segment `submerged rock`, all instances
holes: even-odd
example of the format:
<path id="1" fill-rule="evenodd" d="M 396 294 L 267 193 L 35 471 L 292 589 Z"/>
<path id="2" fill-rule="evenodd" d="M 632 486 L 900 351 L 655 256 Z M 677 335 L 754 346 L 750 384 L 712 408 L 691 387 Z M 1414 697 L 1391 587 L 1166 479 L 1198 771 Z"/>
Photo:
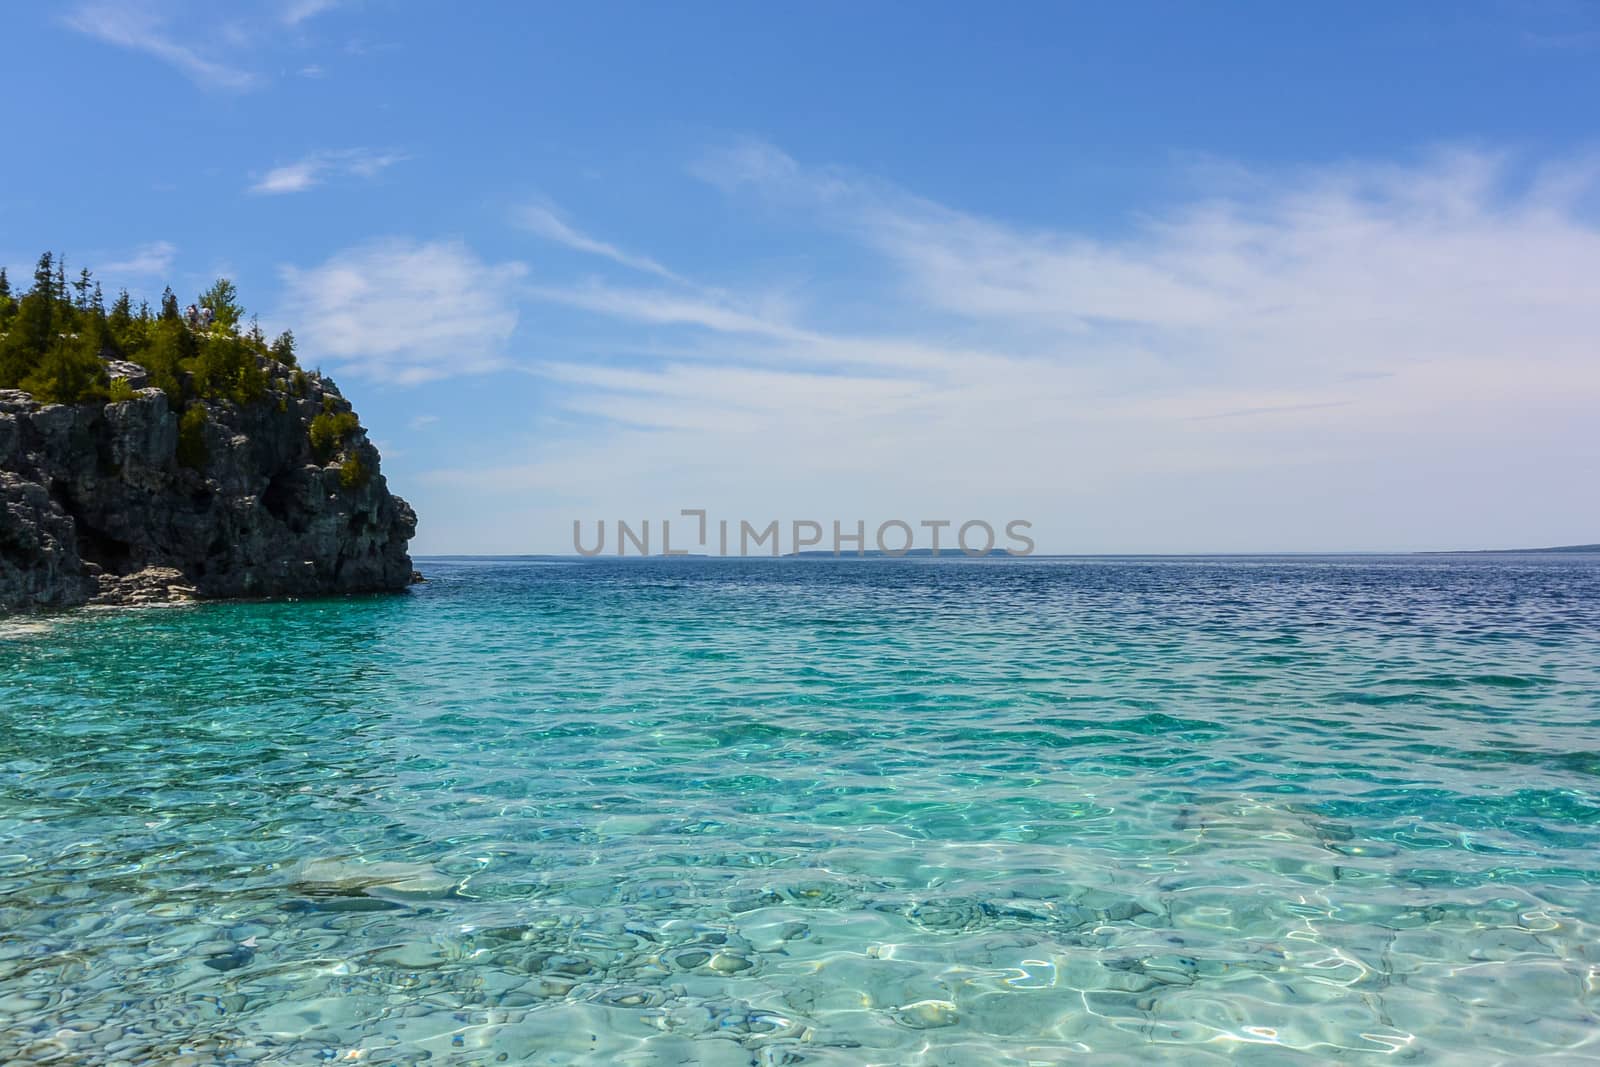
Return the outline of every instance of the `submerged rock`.
<path id="1" fill-rule="evenodd" d="M 413 895 L 421 897 L 442 897 L 450 895 L 458 886 L 458 880 L 443 874 L 426 864 L 394 861 L 365 861 L 329 858 L 304 861 L 290 870 L 290 881 L 295 887 L 313 891 L 340 893 L 363 893 L 373 889 L 382 889 L 392 893 Z"/>
<path id="2" fill-rule="evenodd" d="M 894 1013 L 894 1017 L 901 1025 L 914 1029 L 935 1029 L 955 1025 L 959 1020 L 959 1013 L 954 1003 L 941 1000 L 923 1000 L 906 1006 Z"/>
<path id="3" fill-rule="evenodd" d="M 180 436 L 180 419 L 161 389 L 140 388 L 142 367 L 117 362 L 111 375 L 137 388 L 132 398 L 113 403 L 41 404 L 26 392 L 0 389 L 0 613 L 101 603 L 155 603 L 197 598 L 265 597 L 401 590 L 415 577 L 406 548 L 417 521 L 411 507 L 388 491 L 377 451 L 358 425 L 321 456 L 310 441 L 310 424 L 319 414 L 348 415 L 351 407 L 327 378 L 263 359 L 270 385 L 263 399 L 242 405 L 227 401 L 191 401 L 191 421 Z"/>
<path id="4" fill-rule="evenodd" d="M 247 964 L 255 957 L 255 951 L 253 947 L 237 946 L 229 950 L 211 956 L 203 961 L 206 966 L 219 971 L 231 971 Z"/>

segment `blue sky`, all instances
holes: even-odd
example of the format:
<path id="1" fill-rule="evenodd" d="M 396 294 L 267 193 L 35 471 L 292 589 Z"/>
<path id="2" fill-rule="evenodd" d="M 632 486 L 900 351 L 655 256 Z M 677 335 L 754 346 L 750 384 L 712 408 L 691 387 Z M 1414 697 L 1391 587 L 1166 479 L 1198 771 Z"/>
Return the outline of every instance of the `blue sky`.
<path id="1" fill-rule="evenodd" d="M 661 518 L 693 506 L 733 520 L 1030 519 L 1041 551 L 1094 552 L 1388 549 L 1519 545 L 1600 539 L 1600 136 L 1600 7 L 1589 3 L 1231 4 L 426 5 L 365 0 L 282 0 L 250 6 L 128 0 L 7 11 L 8 126 L 0 175 L 0 261 L 22 275 L 45 247 L 151 297 L 168 281 L 187 299 L 219 273 L 233 277 L 268 329 L 294 328 L 304 359 L 336 377 L 382 448 L 390 483 L 418 507 L 422 552 L 568 552 L 572 520 Z"/>

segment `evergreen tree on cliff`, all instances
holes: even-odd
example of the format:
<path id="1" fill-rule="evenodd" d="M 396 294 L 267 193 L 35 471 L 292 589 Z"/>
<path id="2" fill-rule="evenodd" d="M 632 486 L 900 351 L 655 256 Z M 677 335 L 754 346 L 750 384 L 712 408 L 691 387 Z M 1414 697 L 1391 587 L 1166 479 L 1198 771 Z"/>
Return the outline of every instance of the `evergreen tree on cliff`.
<path id="1" fill-rule="evenodd" d="M 131 299 L 126 289 L 122 289 L 113 305 L 108 317 L 108 323 L 114 335 L 125 336 L 132 330 L 134 322 Z"/>
<path id="2" fill-rule="evenodd" d="M 70 275 L 59 253 L 40 256 L 31 288 L 19 294 L 0 270 L 0 526 L 0 611 L 100 602 L 141 602 L 148 597 L 291 595 L 401 589 L 412 580 L 406 545 L 415 528 L 414 512 L 386 489 L 378 454 L 349 404 L 326 378 L 295 369 L 294 335 L 286 331 L 270 344 L 229 279 L 219 279 L 195 299 L 206 312 L 186 318 L 172 289 L 163 291 L 157 314 L 122 290 L 108 308 L 103 288 L 87 268 Z"/>
<path id="3" fill-rule="evenodd" d="M 181 413 L 196 401 L 228 401 L 245 406 L 267 394 L 269 360 L 294 365 L 294 340 L 287 331 L 270 346 L 257 325 L 242 331 L 245 313 L 232 280 L 221 278 L 199 295 L 197 303 L 207 310 L 204 329 L 186 319 L 170 286 L 162 293 L 159 318 L 152 319 L 143 305 L 135 316 L 131 299 L 124 290 L 108 312 L 101 286 L 86 267 L 69 284 L 63 257 L 46 251 L 37 262 L 33 287 L 18 301 L 10 295 L 8 279 L 0 304 L 0 388 L 21 388 L 45 403 L 75 403 L 107 399 L 110 384 L 105 361 L 119 357 L 138 363 L 149 372 L 150 383 L 166 392 L 174 409 Z"/>
<path id="4" fill-rule="evenodd" d="M 295 349 L 295 339 L 292 331 L 286 329 L 272 342 L 271 353 L 274 359 L 287 365 L 293 366 L 297 364 Z"/>
<path id="5" fill-rule="evenodd" d="M 230 279 L 220 278 L 198 299 L 199 306 L 209 308 L 213 313 L 214 324 L 227 331 L 234 332 L 242 316 L 243 310 L 238 303 L 236 286 Z"/>
<path id="6" fill-rule="evenodd" d="M 0 388 L 18 388 L 37 365 L 55 338 L 53 256 L 47 251 L 41 256 L 35 271 L 33 287 L 21 298 L 8 326 L 5 337 L 0 342 Z"/>

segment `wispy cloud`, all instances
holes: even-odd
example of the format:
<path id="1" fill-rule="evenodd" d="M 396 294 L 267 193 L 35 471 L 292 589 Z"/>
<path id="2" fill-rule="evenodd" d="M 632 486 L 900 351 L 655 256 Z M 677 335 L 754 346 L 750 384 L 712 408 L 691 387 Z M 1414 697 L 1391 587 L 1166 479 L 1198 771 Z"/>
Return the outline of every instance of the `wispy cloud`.
<path id="1" fill-rule="evenodd" d="M 291 163 L 272 168 L 247 188 L 252 194 L 279 195 L 306 191 L 334 177 L 345 176 L 371 178 L 390 166 L 409 158 L 403 154 L 392 152 L 376 152 L 362 148 L 317 152 Z"/>
<path id="2" fill-rule="evenodd" d="M 281 19 L 285 24 L 293 26 L 340 6 L 341 0 L 289 0 L 282 6 Z"/>
<path id="3" fill-rule="evenodd" d="M 888 263 L 900 296 L 930 312 L 1067 346 L 1081 358 L 1120 342 L 1173 351 L 1176 369 L 1248 362 L 1255 373 L 1278 375 L 1324 368 L 1342 373 L 1370 370 L 1363 352 L 1386 364 L 1458 357 L 1464 351 L 1496 352 L 1529 327 L 1563 336 L 1562 354 L 1599 318 L 1588 284 L 1573 282 L 1570 272 L 1600 256 L 1600 235 L 1578 210 L 1585 196 L 1600 190 L 1600 159 L 1565 160 L 1520 183 L 1508 161 L 1479 152 L 1445 152 L 1412 166 L 1345 165 L 1256 180 L 1248 200 L 1214 195 L 1172 209 L 1115 238 L 1015 229 L 833 170 L 807 171 L 775 149 L 746 147 L 710 170 L 731 188 L 743 186 L 783 200 L 857 240 Z"/>
<path id="4" fill-rule="evenodd" d="M 273 195 L 305 191 L 319 184 L 327 165 L 320 160 L 308 159 L 274 168 L 249 187 L 249 192 Z"/>
<path id="5" fill-rule="evenodd" d="M 533 364 L 573 423 L 542 434 L 536 460 L 434 474 L 433 484 L 459 493 L 521 487 L 597 515 L 659 513 L 717 495 L 759 515 L 1024 511 L 1046 532 L 1043 546 L 1084 551 L 1430 546 L 1461 534 L 1519 541 L 1517 519 L 1600 523 L 1600 508 L 1560 492 L 1600 462 L 1600 442 L 1589 427 L 1600 396 L 1592 339 L 1600 335 L 1600 231 L 1583 209 L 1600 190 L 1600 164 L 1581 158 L 1542 168 L 1480 152 L 1444 152 L 1406 164 L 1349 164 L 1243 177 L 1239 194 L 1208 179 L 1190 200 L 1098 232 L 1015 226 L 946 206 L 840 167 L 807 167 L 767 145 L 745 145 L 704 161 L 698 172 L 735 197 L 758 196 L 780 207 L 787 227 L 808 222 L 807 240 L 831 234 L 850 277 L 827 292 L 845 301 L 790 302 L 650 270 L 672 284 L 543 283 L 526 292 L 649 338 L 627 350 Z M 1474 501 L 1485 477 L 1499 479 L 1498 528 Z M 461 531 L 457 547 L 514 548 Z"/>
<path id="6" fill-rule="evenodd" d="M 238 91 L 248 90 L 261 84 L 259 77 L 251 71 L 205 55 L 194 45 L 168 29 L 162 14 L 136 0 L 121 3 L 90 3 L 76 8 L 65 17 L 64 22 L 69 28 L 115 46 L 145 53 L 175 68 L 202 87 Z"/>
<path id="7" fill-rule="evenodd" d="M 282 272 L 285 289 L 284 320 L 294 322 L 307 361 L 325 360 L 362 376 L 408 384 L 464 373 L 477 373 L 506 365 L 505 346 L 518 321 L 514 293 L 526 269 L 520 262 L 486 263 L 459 242 L 420 243 L 396 239 L 345 250 L 313 268 L 285 267 Z"/>
<path id="8" fill-rule="evenodd" d="M 800 339 L 807 336 L 806 332 L 771 317 L 723 300 L 703 290 L 686 295 L 681 292 L 624 288 L 595 283 L 576 286 L 534 286 L 529 289 L 529 294 L 547 301 L 645 323 L 697 326 L 724 333 L 743 333 L 778 339 Z"/>
<path id="9" fill-rule="evenodd" d="M 561 217 L 553 208 L 545 204 L 533 203 L 521 206 L 513 212 L 513 220 L 516 225 L 542 238 L 587 254 L 598 256 L 634 270 L 673 280 L 682 280 L 679 276 L 651 258 L 628 252 L 612 244 L 600 240 L 578 230 Z"/>
<path id="10" fill-rule="evenodd" d="M 97 267 L 100 273 L 113 276 L 120 275 L 161 276 L 170 273 L 177 251 L 176 245 L 166 241 L 156 241 L 138 247 L 128 258 L 104 263 Z"/>

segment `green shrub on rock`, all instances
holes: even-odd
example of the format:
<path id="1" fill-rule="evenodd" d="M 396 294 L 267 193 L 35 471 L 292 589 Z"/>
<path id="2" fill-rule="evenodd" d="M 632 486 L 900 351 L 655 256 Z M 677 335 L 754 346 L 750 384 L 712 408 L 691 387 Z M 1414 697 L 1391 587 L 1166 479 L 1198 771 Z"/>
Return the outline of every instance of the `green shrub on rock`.
<path id="1" fill-rule="evenodd" d="M 366 485 L 371 476 L 370 472 L 357 456 L 352 456 L 341 465 L 340 482 L 343 489 L 350 491 L 358 489 Z"/>
<path id="2" fill-rule="evenodd" d="M 349 436 L 359 429 L 359 421 L 353 412 L 330 412 L 326 411 L 312 419 L 309 431 L 311 446 L 319 462 L 325 463 L 342 448 Z"/>
<path id="3" fill-rule="evenodd" d="M 86 400 L 103 399 L 107 394 L 107 377 L 104 364 L 95 353 L 67 338 L 45 351 L 28 374 L 20 383 L 21 387 L 42 402 L 70 404 Z"/>
<path id="4" fill-rule="evenodd" d="M 196 394 L 207 399 L 226 399 L 242 406 L 260 398 L 266 393 L 267 379 L 258 358 L 246 339 L 229 334 L 213 332 L 200 340 L 198 355 L 184 362 L 183 369 L 189 372 Z"/>

